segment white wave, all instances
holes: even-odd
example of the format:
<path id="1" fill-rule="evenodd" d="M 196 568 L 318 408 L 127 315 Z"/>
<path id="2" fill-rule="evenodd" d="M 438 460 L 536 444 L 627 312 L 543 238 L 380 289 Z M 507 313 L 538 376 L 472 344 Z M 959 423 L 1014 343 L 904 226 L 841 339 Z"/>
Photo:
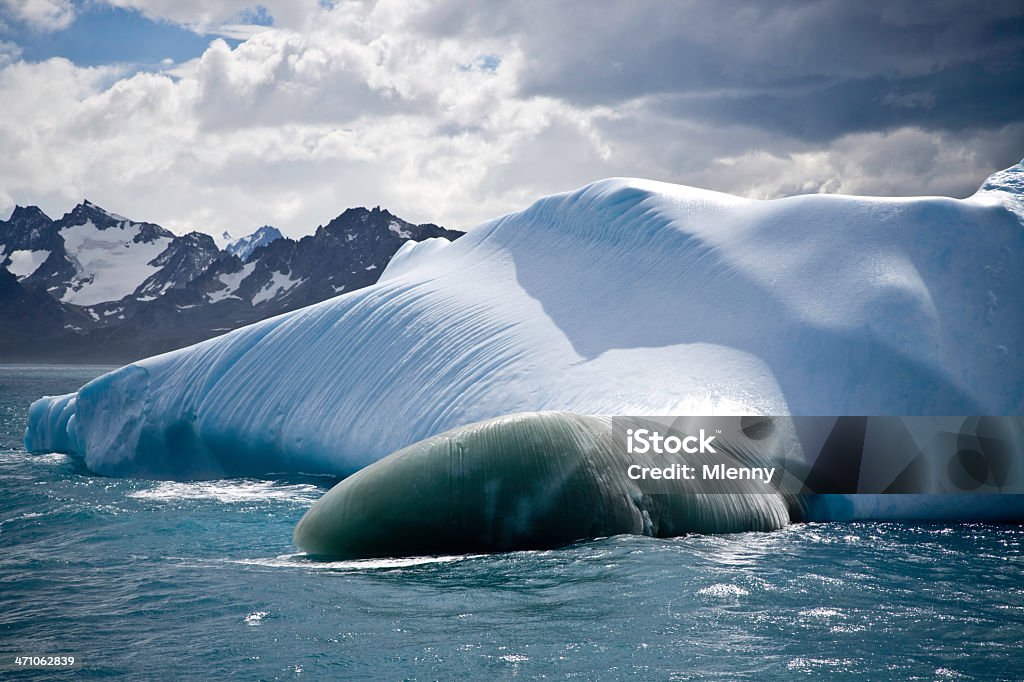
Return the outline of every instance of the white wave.
<path id="1" fill-rule="evenodd" d="M 0 533 L 3 533 L 3 526 L 9 523 L 25 520 L 29 520 L 51 515 L 53 512 L 26 512 L 10 518 L 0 520 Z"/>
<path id="2" fill-rule="evenodd" d="M 719 598 L 734 598 L 749 595 L 749 591 L 737 585 L 722 583 L 718 583 L 698 590 L 697 595 L 716 597 Z"/>
<path id="3" fill-rule="evenodd" d="M 0 453 L 0 461 L 16 463 L 17 462 L 28 461 L 47 464 L 61 464 L 69 462 L 72 458 L 68 455 L 59 453 L 52 453 L 32 454 L 24 451 L 16 450 L 14 451 Z"/>
<path id="4" fill-rule="evenodd" d="M 36 457 L 36 461 L 37 461 L 49 464 L 62 464 L 71 460 L 71 457 L 65 454 L 57 453 L 47 453 Z"/>
<path id="5" fill-rule="evenodd" d="M 453 563 L 480 557 L 485 555 L 431 556 L 335 561 L 321 561 L 311 560 L 307 554 L 298 553 L 277 556 L 272 558 L 232 559 L 227 563 L 275 568 L 334 571 L 359 571 L 404 568 L 430 564 Z"/>
<path id="6" fill-rule="evenodd" d="M 273 501 L 288 502 L 305 505 L 311 504 L 323 494 L 322 489 L 310 484 L 283 484 L 271 481 L 228 479 L 227 480 L 188 482 L 161 482 L 152 487 L 128 493 L 128 497 L 169 502 L 181 500 L 211 500 L 225 504 Z"/>
<path id="7" fill-rule="evenodd" d="M 816 607 L 816 608 L 804 610 L 799 612 L 800 615 L 806 618 L 826 619 L 831 618 L 846 618 L 845 614 L 838 610 L 824 607 Z"/>
<path id="8" fill-rule="evenodd" d="M 787 664 L 787 668 L 791 670 L 805 672 L 812 672 L 824 669 L 841 667 L 847 668 L 855 664 L 855 660 L 844 658 L 811 658 L 799 657 L 793 659 Z"/>

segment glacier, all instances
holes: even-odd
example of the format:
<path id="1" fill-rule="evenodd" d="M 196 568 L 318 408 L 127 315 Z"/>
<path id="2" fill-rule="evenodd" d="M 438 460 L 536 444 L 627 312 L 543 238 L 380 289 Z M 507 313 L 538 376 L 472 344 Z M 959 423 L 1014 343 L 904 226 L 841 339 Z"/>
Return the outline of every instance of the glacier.
<path id="1" fill-rule="evenodd" d="M 1018 165 L 992 176 L 975 195 L 962 200 L 940 197 L 889 198 L 813 195 L 762 201 L 642 179 L 613 178 L 541 199 L 526 209 L 479 225 L 455 242 L 435 239 L 404 244 L 375 285 L 248 326 L 209 341 L 137 362 L 99 377 L 71 395 L 42 398 L 30 407 L 26 449 L 77 454 L 89 469 L 102 475 L 186 479 L 301 472 L 347 476 L 396 451 L 453 428 L 519 412 L 562 411 L 578 414 L 1019 415 L 1024 411 L 1024 204 L 1020 195 L 1024 169 Z"/>

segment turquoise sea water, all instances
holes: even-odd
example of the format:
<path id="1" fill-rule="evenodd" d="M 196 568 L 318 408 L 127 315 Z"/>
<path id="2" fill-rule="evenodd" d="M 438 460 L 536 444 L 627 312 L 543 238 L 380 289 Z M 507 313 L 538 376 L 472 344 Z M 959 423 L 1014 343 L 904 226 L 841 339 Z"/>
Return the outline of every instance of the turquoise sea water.
<path id="1" fill-rule="evenodd" d="M 306 508 L 334 482 L 324 477 L 177 483 L 95 477 L 66 455 L 27 455 L 21 448 L 27 405 L 41 395 L 73 391 L 103 368 L 0 367 L 0 656 L 0 676 L 29 679 L 45 673 L 9 670 L 14 655 L 75 655 L 81 666 L 54 676 L 145 679 L 207 678 L 276 679 L 526 678 L 583 679 L 627 677 L 785 679 L 832 675 L 869 679 L 1019 679 L 1024 673 L 1024 528 L 993 525 L 807 524 L 776 532 L 672 539 L 614 537 L 554 551 L 401 560 L 318 563 L 305 560 L 291 544 L 291 530 Z"/>

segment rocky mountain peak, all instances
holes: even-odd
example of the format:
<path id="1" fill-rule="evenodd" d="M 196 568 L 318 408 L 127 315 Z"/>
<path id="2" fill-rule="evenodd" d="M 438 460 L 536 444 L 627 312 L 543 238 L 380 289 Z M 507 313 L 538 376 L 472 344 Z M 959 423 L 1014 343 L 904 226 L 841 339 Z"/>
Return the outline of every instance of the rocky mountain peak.
<path id="1" fill-rule="evenodd" d="M 243 261 L 247 261 L 256 249 L 269 244 L 279 239 L 283 238 L 283 235 L 277 228 L 270 225 L 264 225 L 249 235 L 234 241 L 227 245 L 224 249 L 230 254 L 235 255 Z"/>
<path id="2" fill-rule="evenodd" d="M 59 222 L 64 226 L 70 226 L 81 225 L 91 221 L 99 230 L 107 229 L 127 220 L 122 216 L 111 213 L 89 200 L 85 199 L 62 217 Z"/>
<path id="3" fill-rule="evenodd" d="M 24 206 L 16 205 L 10 217 L 7 222 L 11 224 L 32 226 L 38 223 L 48 223 L 53 221 L 36 205 Z"/>

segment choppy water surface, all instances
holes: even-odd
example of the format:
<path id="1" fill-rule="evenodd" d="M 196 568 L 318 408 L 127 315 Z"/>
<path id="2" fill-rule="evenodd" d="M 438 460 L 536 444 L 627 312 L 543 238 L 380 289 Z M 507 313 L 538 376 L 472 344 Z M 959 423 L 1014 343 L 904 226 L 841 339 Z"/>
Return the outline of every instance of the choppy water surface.
<path id="1" fill-rule="evenodd" d="M 662 540 L 620 536 L 554 551 L 481 556 L 314 563 L 295 553 L 290 531 L 304 510 L 334 482 L 323 478 L 177 483 L 92 477 L 76 460 L 62 455 L 31 456 L 20 449 L 28 403 L 37 396 L 71 391 L 99 372 L 100 368 L 0 367 L 0 654 L 74 654 L 85 665 L 67 676 L 294 678 L 605 677 L 642 676 L 683 679 L 731 675 L 756 679 L 836 674 L 866 678 L 1019 679 L 1024 668 L 1024 529 L 984 525 L 810 524 L 771 533 Z"/>

